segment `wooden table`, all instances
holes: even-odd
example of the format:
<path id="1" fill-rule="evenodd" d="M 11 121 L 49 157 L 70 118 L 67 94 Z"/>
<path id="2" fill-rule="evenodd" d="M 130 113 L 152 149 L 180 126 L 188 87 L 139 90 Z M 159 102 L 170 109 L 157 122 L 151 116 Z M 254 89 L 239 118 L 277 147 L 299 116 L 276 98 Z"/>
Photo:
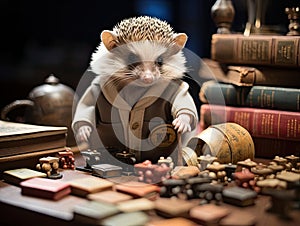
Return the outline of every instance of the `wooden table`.
<path id="1" fill-rule="evenodd" d="M 86 199 L 72 195 L 70 195 L 58 201 L 53 201 L 21 195 L 21 188 L 0 181 L 0 206 L 1 210 L 0 215 L 0 225 L 49 225 L 53 226 L 58 225 L 74 225 L 73 218 L 73 209 L 75 205 L 87 202 Z M 293 225 L 300 225 L 300 210 L 292 210 L 290 213 L 290 220 L 283 219 L 272 213 L 266 211 L 270 205 L 270 197 L 259 195 L 255 202 L 255 205 L 246 207 L 239 207 L 223 203 L 220 205 L 227 207 L 231 212 L 238 211 L 246 211 L 255 215 L 258 221 L 257 225 L 268 225 L 272 226 Z M 77 178 L 83 177 L 89 173 L 75 170 L 62 170 L 63 177 L 61 180 L 66 181 Z M 113 180 L 132 180 L 134 177 L 122 177 L 120 178 L 116 178 Z M 160 216 L 152 217 L 154 219 L 160 219 Z"/>

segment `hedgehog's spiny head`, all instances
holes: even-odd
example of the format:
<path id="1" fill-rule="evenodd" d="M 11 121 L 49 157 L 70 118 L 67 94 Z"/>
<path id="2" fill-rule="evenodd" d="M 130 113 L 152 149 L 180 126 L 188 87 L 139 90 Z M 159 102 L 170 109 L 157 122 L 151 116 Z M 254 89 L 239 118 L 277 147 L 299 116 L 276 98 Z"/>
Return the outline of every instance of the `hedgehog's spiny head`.
<path id="1" fill-rule="evenodd" d="M 133 42 L 145 41 L 146 40 L 150 41 L 157 42 L 163 45 L 168 46 L 176 45 L 179 49 L 183 48 L 186 42 L 187 38 L 186 34 L 180 33 L 178 34 L 174 32 L 172 27 L 166 22 L 156 18 L 147 16 L 141 16 L 122 20 L 121 22 L 114 27 L 113 31 L 108 31 L 106 30 L 102 32 L 101 37 L 103 43 L 109 51 L 115 47 Z"/>
<path id="2" fill-rule="evenodd" d="M 187 39 L 186 33 L 175 33 L 169 24 L 156 18 L 144 16 L 122 20 L 119 24 L 115 26 L 113 30 L 104 30 L 101 34 L 101 43 L 97 50 L 92 56 L 92 60 L 90 64 L 93 72 L 102 76 L 113 77 L 121 84 L 121 79 L 127 82 L 136 81 L 141 81 L 141 85 L 151 85 L 155 82 L 162 79 L 177 79 L 182 78 L 187 70 L 185 64 L 186 60 L 182 51 Z"/>
<path id="3" fill-rule="evenodd" d="M 167 22 L 159 20 L 159 19 L 146 16 L 137 17 L 123 20 L 116 26 L 115 26 L 113 30 L 116 34 L 118 38 L 119 43 L 124 43 L 135 42 L 145 40 L 156 41 L 162 43 L 169 43 L 173 42 L 173 37 L 174 33 L 172 28 Z"/>

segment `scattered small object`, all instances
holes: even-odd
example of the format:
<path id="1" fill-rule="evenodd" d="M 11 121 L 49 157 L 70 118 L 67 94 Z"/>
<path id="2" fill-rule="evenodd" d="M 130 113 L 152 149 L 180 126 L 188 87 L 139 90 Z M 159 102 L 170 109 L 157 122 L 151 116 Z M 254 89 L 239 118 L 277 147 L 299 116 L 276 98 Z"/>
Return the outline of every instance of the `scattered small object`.
<path id="1" fill-rule="evenodd" d="M 165 164 L 171 169 L 175 168 L 174 167 L 174 163 L 171 157 L 163 158 L 165 157 L 160 157 L 160 158 L 157 163 L 159 165 Z"/>
<path id="2" fill-rule="evenodd" d="M 104 178 L 117 177 L 121 176 L 122 172 L 122 168 L 119 166 L 108 164 L 98 164 L 96 165 L 92 165 L 92 175 L 97 176 Z"/>
<path id="3" fill-rule="evenodd" d="M 219 221 L 230 213 L 228 209 L 224 207 L 219 206 L 212 204 L 206 204 L 208 205 L 203 205 L 194 207 L 190 210 L 189 214 L 192 219 L 197 222 L 204 225 L 218 225 Z"/>
<path id="4" fill-rule="evenodd" d="M 92 165 L 96 165 L 102 163 L 100 162 L 101 158 L 101 153 L 96 150 L 91 150 L 89 149 L 85 151 L 81 151 L 81 153 L 85 160 L 86 165 L 82 167 L 80 166 L 75 168 L 78 170 L 90 172 L 92 172 Z"/>
<path id="5" fill-rule="evenodd" d="M 215 180 L 221 182 L 225 182 L 227 179 L 226 175 L 225 166 L 224 164 L 220 164 L 219 162 L 215 161 L 213 163 L 208 165 L 207 168 L 207 169 L 209 172 L 209 176 Z"/>
<path id="6" fill-rule="evenodd" d="M 242 161 L 238 161 L 237 164 L 237 170 L 235 171 L 240 171 L 244 168 L 248 168 L 246 169 L 251 170 L 251 168 L 256 166 L 257 164 L 257 163 L 249 158 L 247 159 Z"/>
<path id="7" fill-rule="evenodd" d="M 211 154 L 205 154 L 207 155 L 202 155 L 197 158 L 199 159 L 197 159 L 200 165 L 200 170 L 202 171 L 206 169 L 208 165 L 214 163 L 212 162 L 217 161 L 217 157 L 213 156 L 209 155 Z"/>
<path id="8" fill-rule="evenodd" d="M 212 178 L 209 177 L 208 174 L 205 174 L 198 177 L 195 177 L 186 179 L 186 183 L 184 191 L 187 197 L 187 199 L 193 199 L 200 198 L 200 194 L 199 185 L 206 183 L 210 183 L 212 182 Z"/>
<path id="9" fill-rule="evenodd" d="M 204 199 L 199 203 L 201 204 L 205 204 L 209 203 L 214 200 L 215 200 L 218 205 L 222 200 L 222 196 L 223 186 L 222 184 L 206 183 L 202 183 L 204 184 L 201 184 L 196 187 L 196 194 L 197 192 L 199 194 L 199 198 Z"/>
<path id="10" fill-rule="evenodd" d="M 300 161 L 300 157 L 294 155 L 290 155 L 285 157 L 288 161 L 289 162 L 291 163 L 293 168 L 297 168 L 297 163 L 299 163 Z"/>
<path id="11" fill-rule="evenodd" d="M 74 155 L 70 148 L 66 148 L 66 150 L 64 151 L 58 152 L 59 158 L 59 164 L 61 168 L 66 169 L 73 169 L 71 170 L 75 169 L 75 160 Z"/>
<path id="12" fill-rule="evenodd" d="M 222 193 L 223 197 L 223 201 L 230 204 L 240 206 L 246 206 L 253 205 L 257 196 L 257 194 L 255 191 L 248 189 L 235 186 L 236 187 L 232 187 L 224 189 Z"/>
<path id="13" fill-rule="evenodd" d="M 198 176 L 200 172 L 199 168 L 195 166 L 176 166 L 171 172 L 171 177 L 174 179 L 185 179 Z"/>
<path id="14" fill-rule="evenodd" d="M 259 164 L 251 168 L 251 172 L 255 174 L 256 175 L 258 180 L 266 179 L 267 177 L 268 176 L 272 174 L 273 172 L 273 170 L 269 168 L 265 165 L 261 163 L 259 163 Z"/>
<path id="15" fill-rule="evenodd" d="M 163 180 L 160 190 L 160 196 L 163 197 L 167 198 L 176 197 L 174 196 L 178 197 L 181 193 L 182 194 L 184 190 L 184 186 L 186 185 L 186 181 L 183 179 L 168 179 L 164 181 Z"/>
<path id="16" fill-rule="evenodd" d="M 58 172 L 59 166 L 59 158 L 57 157 L 53 157 L 49 156 L 47 157 L 43 157 L 39 159 L 39 163 L 36 165 L 36 169 L 42 172 L 44 172 L 46 173 L 48 178 L 53 179 L 58 179 L 62 178 L 63 175 Z"/>
<path id="17" fill-rule="evenodd" d="M 282 189 L 286 189 L 287 187 L 287 183 L 284 181 L 278 180 L 280 179 L 272 178 L 266 178 L 268 179 L 261 180 L 256 182 L 256 184 L 259 188 L 260 186 L 260 190 L 266 188 L 271 188 Z"/>
<path id="18" fill-rule="evenodd" d="M 225 169 L 223 170 L 225 170 L 228 182 L 231 182 L 233 179 L 233 173 L 235 173 L 237 169 L 237 165 L 236 164 L 228 163 L 229 164 L 225 164 Z"/>
<path id="19" fill-rule="evenodd" d="M 163 163 L 159 165 L 155 164 L 151 164 L 153 163 L 149 160 L 143 161 L 145 162 L 135 164 L 134 167 L 135 171 L 138 176 L 139 181 L 149 183 L 160 183 L 170 177 L 170 174 L 171 168 L 167 166 L 168 165 Z"/>
<path id="20" fill-rule="evenodd" d="M 242 171 L 233 173 L 233 176 L 238 187 L 239 186 L 245 188 L 250 188 L 254 189 L 256 186 L 256 181 L 254 180 L 255 176 L 255 174 L 251 173 L 249 169 L 247 168 L 243 168 Z"/>

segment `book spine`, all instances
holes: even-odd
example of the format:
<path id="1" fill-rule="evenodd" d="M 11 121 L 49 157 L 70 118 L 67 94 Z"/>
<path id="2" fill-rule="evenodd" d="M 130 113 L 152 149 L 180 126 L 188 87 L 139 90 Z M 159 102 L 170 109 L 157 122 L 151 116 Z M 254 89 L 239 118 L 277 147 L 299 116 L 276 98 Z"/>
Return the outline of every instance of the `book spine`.
<path id="1" fill-rule="evenodd" d="M 254 137 L 273 138 L 277 139 L 292 140 L 300 140 L 300 112 L 283 111 L 275 110 L 253 108 L 239 107 L 216 105 L 202 104 L 200 111 L 200 129 L 202 130 L 206 128 L 210 125 L 227 122 L 233 122 L 238 124 L 242 126 L 249 131 L 250 134 Z"/>
<path id="2" fill-rule="evenodd" d="M 265 86 L 241 87 L 235 86 L 231 84 L 220 83 L 212 82 L 205 82 L 202 86 L 200 92 L 200 100 L 204 103 L 229 105 L 230 106 L 237 106 L 259 108 L 278 110 L 289 111 L 300 111 L 300 89 L 290 88 L 277 87 Z"/>
<path id="3" fill-rule="evenodd" d="M 264 158 L 269 158 L 271 159 L 275 157 L 273 156 L 286 156 L 291 155 L 300 156 L 300 141 L 295 141 L 285 140 L 275 139 L 261 138 L 253 137 L 253 140 L 255 148 L 255 157 Z"/>
<path id="4" fill-rule="evenodd" d="M 299 43 L 299 37 L 285 36 L 277 36 L 259 35 L 245 36 L 238 34 L 231 34 L 227 35 L 217 34 L 213 34 L 211 44 L 211 59 L 225 63 L 248 64 L 266 65 L 273 66 L 299 67 L 298 55 L 300 50 Z"/>
<path id="5" fill-rule="evenodd" d="M 211 59 L 203 58 L 202 60 L 202 64 L 199 70 L 199 76 L 207 81 L 212 80 L 216 80 L 220 82 L 233 84 L 239 86 L 250 86 L 257 85 L 279 87 L 300 88 L 299 68 L 282 68 L 266 66 L 259 66 L 251 67 L 243 65 L 236 65 L 232 64 L 230 65 L 223 63 L 218 62 Z"/>

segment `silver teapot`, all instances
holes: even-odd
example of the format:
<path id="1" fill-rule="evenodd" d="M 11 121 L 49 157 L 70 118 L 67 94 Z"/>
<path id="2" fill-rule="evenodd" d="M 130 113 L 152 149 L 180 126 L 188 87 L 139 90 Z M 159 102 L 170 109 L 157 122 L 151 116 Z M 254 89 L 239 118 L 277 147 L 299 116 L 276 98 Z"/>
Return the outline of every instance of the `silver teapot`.
<path id="1" fill-rule="evenodd" d="M 67 145 L 71 145 L 75 144 L 74 136 L 71 128 L 73 104 L 76 104 L 78 99 L 73 89 L 63 84 L 59 83 L 59 79 L 52 74 L 46 78 L 45 83 L 41 85 L 34 88 L 28 95 L 28 99 L 20 100 L 16 100 L 4 107 L 1 112 L 1 120 L 21 122 L 40 125 L 59 126 L 64 126 L 68 127 Z M 14 118 L 10 118 L 10 113 L 17 110 L 19 108 L 25 108 L 24 114 Z"/>

